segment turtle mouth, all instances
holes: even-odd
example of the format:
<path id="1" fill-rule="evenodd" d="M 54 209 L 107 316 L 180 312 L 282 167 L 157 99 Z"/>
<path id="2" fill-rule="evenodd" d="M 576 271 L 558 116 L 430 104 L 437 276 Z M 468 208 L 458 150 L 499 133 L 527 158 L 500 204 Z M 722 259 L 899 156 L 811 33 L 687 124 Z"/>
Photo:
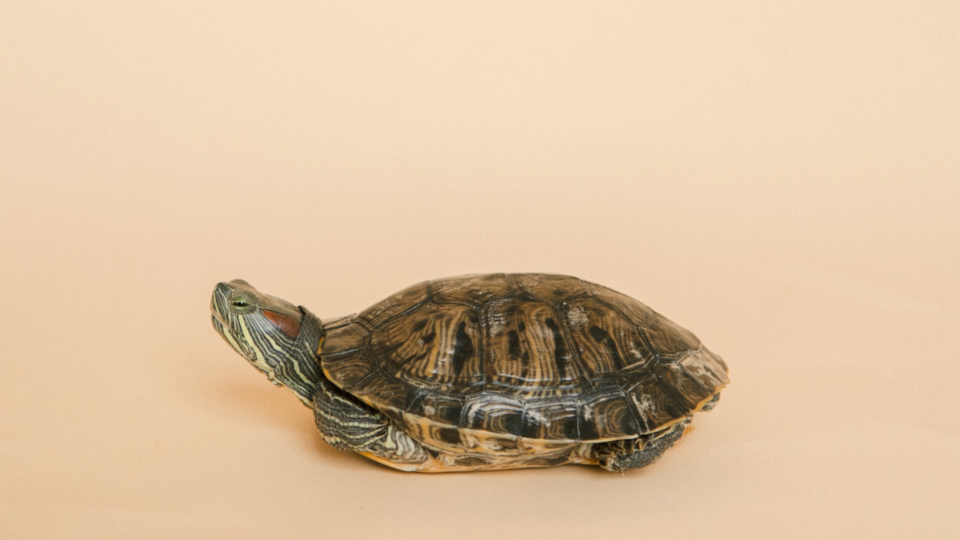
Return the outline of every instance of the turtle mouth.
<path id="1" fill-rule="evenodd" d="M 224 321 L 220 314 L 215 311 L 211 316 L 211 321 L 214 328 L 223 339 L 242 356 L 249 361 L 253 361 L 254 355 L 253 351 L 248 347 L 244 341 L 238 337 L 229 324 Z"/>
<path id="2" fill-rule="evenodd" d="M 221 315 L 216 309 L 212 309 L 211 314 L 212 322 L 214 326 L 218 331 L 222 328 L 228 327 L 226 322 Z"/>

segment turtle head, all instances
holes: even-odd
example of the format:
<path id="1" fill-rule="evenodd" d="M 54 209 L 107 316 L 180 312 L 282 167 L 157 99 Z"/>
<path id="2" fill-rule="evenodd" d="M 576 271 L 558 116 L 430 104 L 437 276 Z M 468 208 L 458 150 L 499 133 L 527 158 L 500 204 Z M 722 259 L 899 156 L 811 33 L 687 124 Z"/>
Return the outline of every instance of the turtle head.
<path id="1" fill-rule="evenodd" d="M 260 292 L 242 279 L 219 283 L 215 288 L 211 302 L 212 322 L 215 329 L 236 351 L 270 379 L 275 385 L 289 387 L 308 406 L 312 407 L 315 385 L 320 376 L 320 369 L 315 356 L 322 333 L 322 327 L 318 319 L 304 308 L 296 306 L 286 301 Z"/>

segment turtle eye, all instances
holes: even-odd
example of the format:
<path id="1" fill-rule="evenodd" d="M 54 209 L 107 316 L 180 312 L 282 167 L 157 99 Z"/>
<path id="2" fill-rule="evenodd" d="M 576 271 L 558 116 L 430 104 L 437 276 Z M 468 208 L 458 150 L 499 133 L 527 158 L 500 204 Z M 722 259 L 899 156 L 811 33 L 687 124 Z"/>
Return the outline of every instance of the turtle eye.
<path id="1" fill-rule="evenodd" d="M 234 310 L 238 312 L 245 312 L 250 310 L 253 306 L 253 301 L 245 296 L 237 296 L 230 300 L 230 303 Z"/>

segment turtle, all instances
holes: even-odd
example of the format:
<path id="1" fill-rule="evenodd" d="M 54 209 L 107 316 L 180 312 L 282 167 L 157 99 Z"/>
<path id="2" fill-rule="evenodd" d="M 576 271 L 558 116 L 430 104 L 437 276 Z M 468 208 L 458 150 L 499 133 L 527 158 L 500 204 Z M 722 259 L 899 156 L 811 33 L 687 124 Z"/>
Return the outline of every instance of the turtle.
<path id="1" fill-rule="evenodd" d="M 655 463 L 686 431 L 695 412 L 713 409 L 729 380 L 727 364 L 693 334 L 633 298 L 598 284 L 565 275 L 528 273 L 452 276 L 415 284 L 353 315 L 321 320 L 306 308 L 258 291 L 243 279 L 216 284 L 211 303 L 213 327 L 232 347 L 277 386 L 289 388 L 312 412 L 322 439 L 336 449 L 355 452 L 394 469 L 415 472 L 481 471 L 580 464 L 621 472 Z"/>

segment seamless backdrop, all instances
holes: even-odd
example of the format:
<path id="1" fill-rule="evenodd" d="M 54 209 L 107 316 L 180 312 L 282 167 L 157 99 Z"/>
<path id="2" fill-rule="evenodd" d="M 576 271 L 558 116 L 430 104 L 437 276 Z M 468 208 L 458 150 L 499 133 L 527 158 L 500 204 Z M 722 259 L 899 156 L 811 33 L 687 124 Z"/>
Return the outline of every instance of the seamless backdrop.
<path id="1" fill-rule="evenodd" d="M 956 2 L 417 2 L 13 2 L 0 4 L 0 344 L 0 536 L 7 538 L 712 538 L 956 538 L 960 533 L 960 409 L 957 392 L 960 376 L 960 11 Z M 690 329 L 730 363 L 732 383 L 715 411 L 697 416 L 695 430 L 654 466 L 622 476 L 584 467 L 433 476 L 398 473 L 322 444 L 310 414 L 288 391 L 276 389 L 225 345 L 209 326 L 209 296 L 216 281 L 239 278 L 327 317 L 355 312 L 410 284 L 433 277 L 495 270 L 570 273 L 632 295 Z"/>

